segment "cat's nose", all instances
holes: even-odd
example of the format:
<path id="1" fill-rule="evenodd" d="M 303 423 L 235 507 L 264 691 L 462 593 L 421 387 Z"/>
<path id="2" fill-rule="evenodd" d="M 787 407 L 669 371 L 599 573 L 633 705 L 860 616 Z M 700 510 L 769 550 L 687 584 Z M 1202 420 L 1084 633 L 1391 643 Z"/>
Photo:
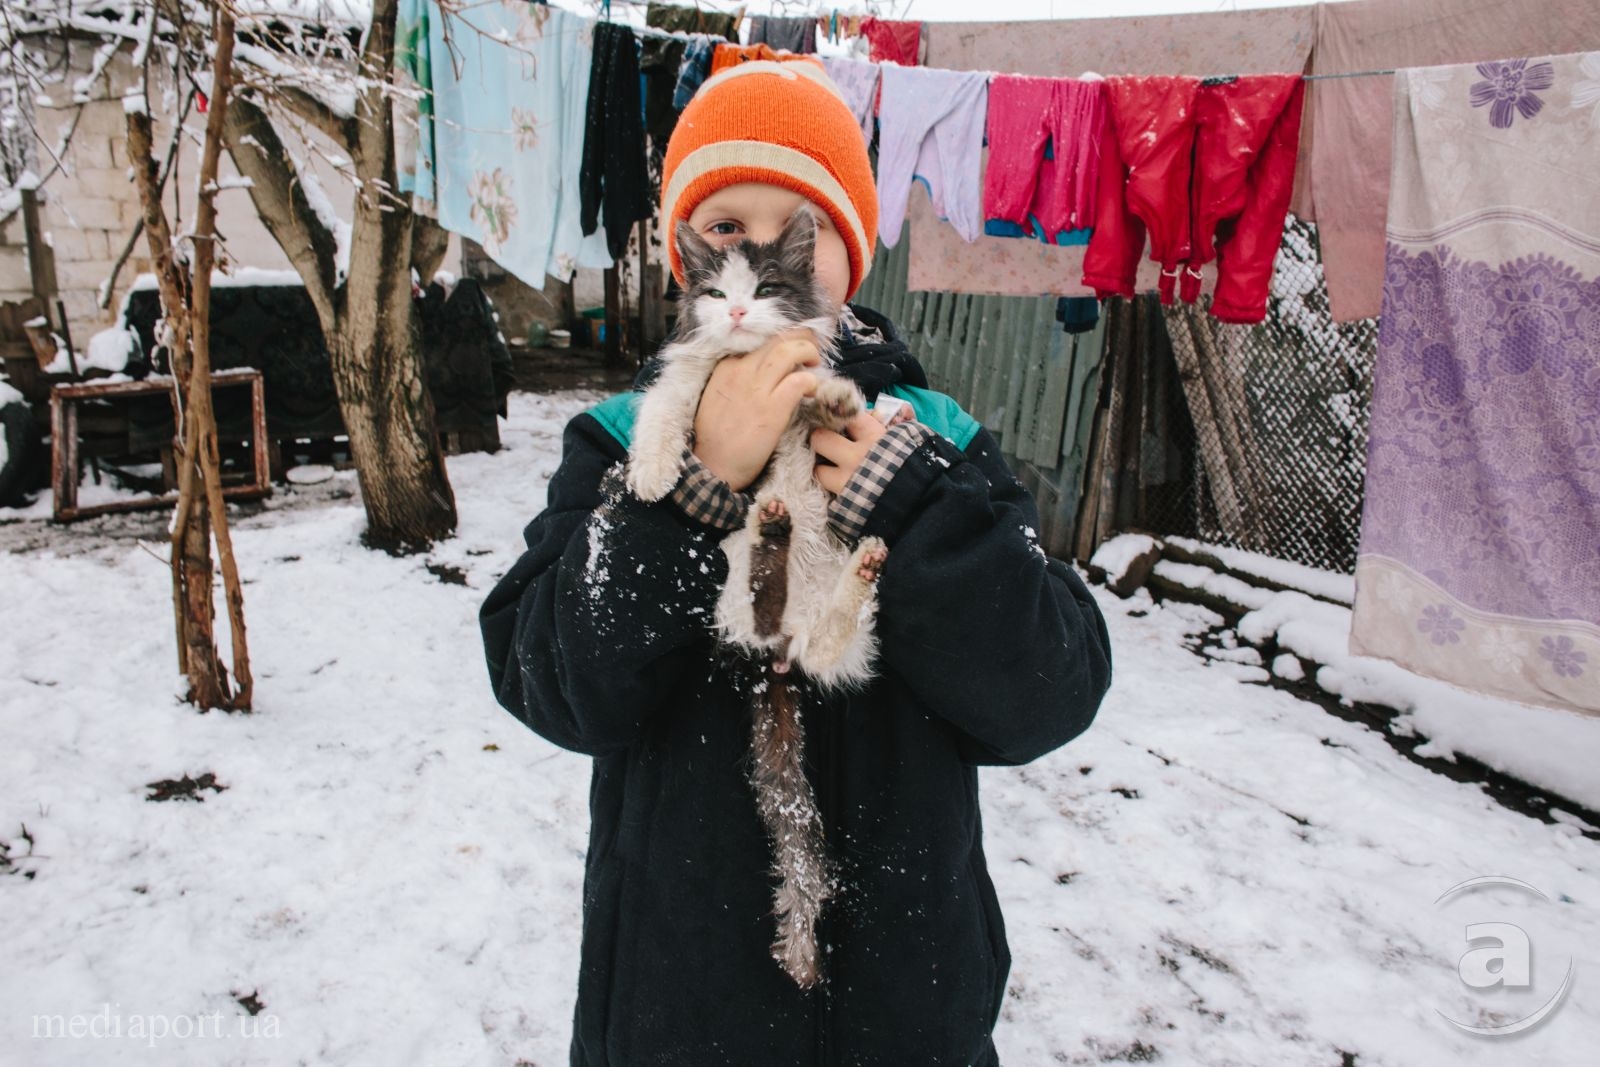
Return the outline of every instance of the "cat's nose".
<path id="1" fill-rule="evenodd" d="M 740 307 L 732 307 L 728 309 L 728 314 L 735 325 L 739 324 L 747 313 L 747 309 Z"/>

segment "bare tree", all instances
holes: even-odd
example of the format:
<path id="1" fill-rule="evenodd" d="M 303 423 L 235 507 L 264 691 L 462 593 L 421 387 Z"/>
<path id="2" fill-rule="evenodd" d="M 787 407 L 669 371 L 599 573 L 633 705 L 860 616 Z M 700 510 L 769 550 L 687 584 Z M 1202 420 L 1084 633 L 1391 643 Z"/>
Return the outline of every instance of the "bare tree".
<path id="1" fill-rule="evenodd" d="M 367 543 L 394 552 L 417 550 L 454 530 L 457 516 L 420 355 L 420 323 L 412 297 L 412 270 L 426 282 L 444 256 L 447 236 L 431 219 L 415 214 L 398 190 L 393 101 L 397 0 L 374 0 L 371 22 L 354 62 L 354 98 L 346 109 L 328 80 L 344 75 L 341 64 L 320 68 L 302 57 L 296 78 L 285 79 L 271 59 L 263 58 L 229 113 L 226 128 L 229 150 L 237 169 L 251 180 L 251 196 L 260 215 L 300 275 L 315 306 L 332 359 L 336 389 L 357 467 L 368 518 Z M 331 214 L 313 177 L 288 152 L 272 112 L 282 111 L 307 124 L 346 152 L 357 193 L 347 246 L 342 250 Z M 341 270 L 340 251 L 349 257 L 347 274 Z M 270 56 L 282 57 L 291 50 L 279 46 Z"/>
<path id="2" fill-rule="evenodd" d="M 150 80 L 147 64 L 140 94 L 126 99 L 128 145 L 142 206 L 142 227 L 154 261 L 163 310 L 163 328 L 180 403 L 179 441 L 174 446 L 180 488 L 170 540 L 179 665 L 190 681 L 188 700 L 206 708 L 251 709 L 253 684 L 246 641 L 242 592 L 222 494 L 215 414 L 211 402 L 209 319 L 212 269 L 215 261 L 217 177 L 232 70 L 235 23 L 229 10 L 220 4 L 213 12 L 214 56 L 212 64 L 210 109 L 202 149 L 197 210 L 188 253 L 174 240 L 162 200 L 148 103 Z M 228 676 L 215 647 L 212 590 L 211 538 L 214 533 L 223 574 L 238 692 L 230 692 Z"/>
<path id="3" fill-rule="evenodd" d="M 230 74 L 237 91 L 221 119 L 225 146 L 238 171 L 248 179 L 255 208 L 305 285 L 330 354 L 334 382 L 367 513 L 366 544 L 397 554 L 421 550 L 453 532 L 458 518 L 421 356 L 419 319 L 413 299 L 413 271 L 427 282 L 443 260 L 448 237 L 432 220 L 412 212 L 409 198 L 398 192 L 394 109 L 397 0 L 373 0 L 370 23 L 351 27 L 297 19 L 257 0 L 107 0 L 103 8 L 64 0 L 24 0 L 19 8 L 6 7 L 4 39 L 12 72 L 26 72 L 29 40 L 98 41 L 97 58 L 130 48 L 141 63 L 152 48 L 164 50 L 180 80 L 208 66 L 217 49 L 211 12 L 225 1 L 239 21 Z M 355 191 L 354 215 L 347 225 L 337 217 L 309 164 L 318 151 L 333 161 Z M 170 101 L 174 114 L 190 98 L 192 86 L 181 85 Z"/>

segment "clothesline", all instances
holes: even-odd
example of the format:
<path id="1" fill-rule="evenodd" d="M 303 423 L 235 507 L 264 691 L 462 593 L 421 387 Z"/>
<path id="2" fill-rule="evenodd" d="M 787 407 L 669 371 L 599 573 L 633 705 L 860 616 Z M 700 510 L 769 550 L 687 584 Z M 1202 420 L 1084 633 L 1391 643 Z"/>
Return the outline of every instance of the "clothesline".
<path id="1" fill-rule="evenodd" d="M 1304 81 L 1377 76 L 1393 75 L 1397 73 L 1397 69 L 1380 69 L 1374 70 L 1327 74 L 1302 75 Z"/>
<path id="2" fill-rule="evenodd" d="M 604 13 L 597 17 L 596 21 L 628 26 L 637 36 L 687 41 L 699 36 L 709 36 L 704 34 L 693 34 L 680 31 L 674 32 L 646 26 L 636 26 L 630 23 L 618 21 L 609 17 L 609 7 L 612 2 L 634 6 L 646 6 L 646 0 L 606 0 Z M 1396 73 L 1396 69 L 1374 69 L 1370 70 L 1323 74 L 1302 75 L 1302 80 L 1309 81 L 1378 76 L 1391 76 Z M 1201 80 L 1210 82 L 1231 80 L 1242 76 L 1237 74 L 1210 75 Z M 994 77 L 1005 72 L 988 72 Z M 929 63 L 929 69 L 941 69 Z M 862 58 L 860 62 L 874 62 Z"/>

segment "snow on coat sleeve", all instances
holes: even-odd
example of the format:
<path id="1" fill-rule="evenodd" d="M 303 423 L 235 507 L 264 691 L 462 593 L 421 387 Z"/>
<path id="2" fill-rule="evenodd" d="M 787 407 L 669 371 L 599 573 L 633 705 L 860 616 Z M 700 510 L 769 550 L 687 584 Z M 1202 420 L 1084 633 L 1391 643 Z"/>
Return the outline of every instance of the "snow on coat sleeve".
<path id="1" fill-rule="evenodd" d="M 647 504 L 626 490 L 619 476 L 622 448 L 591 416 L 574 417 L 565 431 L 562 460 L 549 485 L 546 509 L 525 528 L 526 551 L 488 595 L 479 613 L 491 683 L 499 703 L 535 732 L 560 747 L 595 756 L 625 748 L 640 735 L 651 715 L 670 701 L 675 684 L 686 668 L 705 661 L 717 592 L 726 576 L 726 562 L 716 544 L 723 532 L 690 518 L 667 500 Z"/>
<path id="2" fill-rule="evenodd" d="M 907 458 L 873 507 L 862 534 L 883 537 L 890 551 L 880 578 L 878 628 L 883 668 L 896 672 L 922 704 L 957 728 L 965 761 L 975 764 L 1026 764 L 1070 741 L 1090 725 L 1111 682 L 1112 658 L 1106 623 L 1087 586 L 1069 565 L 1047 557 L 1037 542 L 1038 516 L 1032 497 L 1006 466 L 999 447 L 987 430 L 979 430 L 964 451 L 935 433 Z"/>

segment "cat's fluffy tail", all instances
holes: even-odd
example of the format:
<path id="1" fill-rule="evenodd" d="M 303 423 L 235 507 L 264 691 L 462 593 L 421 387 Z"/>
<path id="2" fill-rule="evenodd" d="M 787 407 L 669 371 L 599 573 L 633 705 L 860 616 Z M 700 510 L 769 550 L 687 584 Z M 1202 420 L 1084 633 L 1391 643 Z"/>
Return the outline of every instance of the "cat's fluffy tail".
<path id="1" fill-rule="evenodd" d="M 774 850 L 772 873 L 778 880 L 774 893 L 777 934 L 771 954 L 803 990 L 822 979 L 815 927 L 823 906 L 836 889 L 831 861 L 827 854 L 821 818 L 803 768 L 804 739 L 798 695 L 790 677 L 769 666 L 754 699 L 751 783 L 755 790 L 759 810 Z"/>

